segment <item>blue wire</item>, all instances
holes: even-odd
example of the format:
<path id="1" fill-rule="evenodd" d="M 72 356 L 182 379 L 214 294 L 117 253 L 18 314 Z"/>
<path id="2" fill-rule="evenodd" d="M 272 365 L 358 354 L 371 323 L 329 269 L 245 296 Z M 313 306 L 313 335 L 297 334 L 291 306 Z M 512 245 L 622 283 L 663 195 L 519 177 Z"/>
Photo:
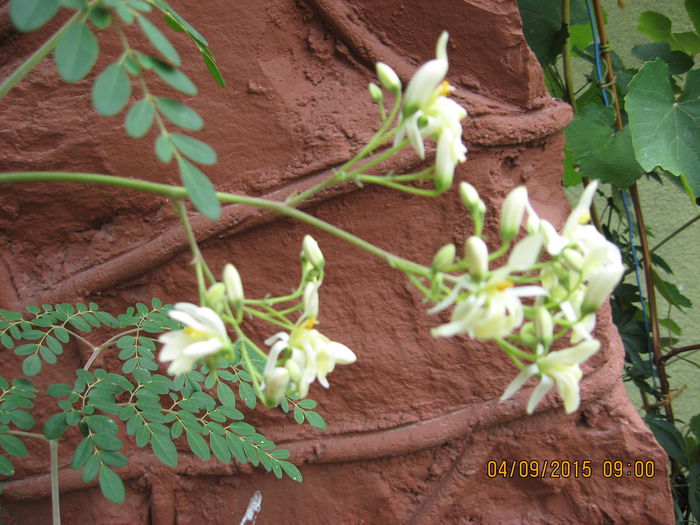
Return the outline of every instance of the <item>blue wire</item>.
<path id="1" fill-rule="evenodd" d="M 595 64 L 599 82 L 602 86 L 604 78 L 603 77 L 603 69 L 600 60 L 600 53 L 599 38 L 597 33 L 595 17 L 593 13 L 592 6 L 590 0 L 586 0 L 589 19 L 592 30 L 594 42 L 594 48 Z M 601 91 L 605 106 L 610 106 L 610 101 L 606 89 L 601 86 Z"/>
<path id="2" fill-rule="evenodd" d="M 628 225 L 628 241 L 631 247 L 637 286 L 639 291 L 645 329 L 647 334 L 651 331 L 649 318 L 646 306 L 646 299 L 643 293 L 642 288 L 640 271 L 641 267 L 634 242 L 633 225 L 632 217 L 629 207 L 629 192 L 625 189 L 620 189 L 623 205 L 627 219 Z M 598 80 L 601 85 L 601 91 L 604 102 L 606 106 L 610 106 L 610 102 L 607 91 L 602 86 L 604 80 L 603 75 L 603 70 L 600 58 L 600 48 L 595 19 L 590 0 L 586 0 L 589 19 L 591 25 L 594 43 L 595 59 L 595 63 Z M 653 388 L 656 388 L 656 370 L 653 364 L 653 355 L 651 339 L 647 336 L 647 348 L 649 356 L 649 367 L 651 371 Z"/>

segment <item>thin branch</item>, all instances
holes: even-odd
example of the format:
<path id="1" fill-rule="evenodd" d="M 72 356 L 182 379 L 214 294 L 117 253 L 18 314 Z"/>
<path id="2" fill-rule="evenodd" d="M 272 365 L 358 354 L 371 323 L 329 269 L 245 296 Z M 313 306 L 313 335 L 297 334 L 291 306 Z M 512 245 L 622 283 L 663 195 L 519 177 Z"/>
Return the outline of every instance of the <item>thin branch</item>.
<path id="1" fill-rule="evenodd" d="M 700 350 L 700 344 L 690 345 L 676 348 L 672 349 L 668 352 L 662 356 L 661 360 L 666 361 L 675 356 L 682 353 L 696 350 Z"/>

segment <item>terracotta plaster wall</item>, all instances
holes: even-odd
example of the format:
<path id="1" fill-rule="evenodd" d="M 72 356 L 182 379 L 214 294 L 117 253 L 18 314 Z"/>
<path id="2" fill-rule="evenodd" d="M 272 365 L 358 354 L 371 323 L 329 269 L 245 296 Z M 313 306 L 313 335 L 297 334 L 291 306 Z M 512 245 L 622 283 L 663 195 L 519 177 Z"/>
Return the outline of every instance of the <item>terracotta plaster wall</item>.
<path id="1" fill-rule="evenodd" d="M 315 385 L 311 391 L 330 427 L 324 432 L 298 425 L 280 411 L 252 412 L 248 418 L 274 441 L 289 448 L 304 474 L 303 484 L 277 478 L 247 465 L 203 463 L 184 450 L 178 469 L 167 468 L 130 442 L 130 465 L 120 472 L 127 485 L 127 501 L 122 507 L 105 502 L 94 482 L 87 487 L 70 468 L 70 451 L 81 438 L 69 431 L 60 457 L 63 515 L 65 523 L 238 523 L 256 489 L 264 496 L 257 524 L 392 523 L 671 523 L 672 511 L 663 454 L 628 401 L 620 381 L 623 351 L 607 311 L 602 311 L 597 332 L 604 348 L 585 365 L 581 411 L 567 417 L 555 395 L 548 396 L 533 417 L 523 416 L 528 389 L 505 404 L 497 400 L 516 371 L 494 346 L 464 338 L 432 340 L 428 331 L 445 319 L 427 314 L 419 294 L 398 274 L 359 250 L 297 222 L 237 206 L 226 206 L 218 223 L 193 215 L 193 225 L 208 261 L 217 273 L 231 260 L 239 267 L 249 296 L 286 292 L 296 284 L 300 243 L 306 232 L 315 235 L 327 258 L 327 278 L 321 290 L 321 330 L 356 351 L 358 363 L 334 370 L 329 391 Z M 207 78 L 203 64 L 185 37 L 171 36 L 182 51 L 185 72 L 199 79 L 200 95 L 187 101 L 204 116 L 205 128 L 198 136 L 218 150 L 219 163 L 207 171 L 218 189 L 278 198 L 316 183 L 356 152 L 376 126 L 376 110 L 365 95 L 374 62 L 382 59 L 407 80 L 418 65 L 434 55 L 434 41 L 444 27 L 450 31 L 450 75 L 457 99 L 469 110 L 464 136 L 470 159 L 458 169 L 458 178 L 475 184 L 490 210 L 496 210 L 509 190 L 526 183 L 537 212 L 560 225 L 569 210 L 560 182 L 564 127 L 570 118 L 568 107 L 547 97 L 539 69 L 523 38 L 514 0 L 437 0 L 430 2 L 310 0 L 233 3 L 223 0 L 209 0 L 197 9 L 175 0 L 171 2 L 208 38 L 230 87 L 224 91 Z M 166 199 L 121 190 L 65 184 L 31 184 L 0 187 L 0 308 L 32 303 L 93 301 L 114 312 L 157 295 L 165 301 L 196 300 L 189 253 L 176 219 Z M 176 171 L 159 164 L 152 153 L 152 135 L 138 142 L 125 137 L 121 117 L 97 119 L 90 106 L 89 81 L 65 86 L 45 60 L 3 102 L 0 129 L 0 170 L 70 170 L 117 174 L 177 184 Z M 454 191 L 432 201 L 377 188 L 346 187 L 324 193 L 304 209 L 386 249 L 427 264 L 435 250 L 450 241 L 460 246 L 472 229 Z M 21 464 L 4 491 L 2 522 L 49 523 L 50 509 L 46 450 L 28 442 L 33 460 Z M 490 460 L 592 460 L 592 478 L 489 479 L 485 467 Z M 6 4 L 0 14 L 0 76 L 7 76 L 59 22 L 37 34 L 19 35 L 9 27 Z M 653 479 L 605 479 L 600 468 L 604 459 L 654 460 L 657 474 Z M 39 384 L 72 381 L 72 371 L 89 357 L 77 347 L 39 377 Z M 102 41 L 99 71 L 119 54 L 118 42 L 108 33 Z M 0 373 L 7 378 L 20 370 L 7 350 Z M 397 169 L 417 167 L 416 157 L 408 152 L 394 162 Z M 115 355 L 106 354 L 97 365 L 112 370 L 120 368 Z M 260 340 L 270 334 L 253 324 L 247 328 Z M 494 216 L 486 228 L 495 233 Z"/>

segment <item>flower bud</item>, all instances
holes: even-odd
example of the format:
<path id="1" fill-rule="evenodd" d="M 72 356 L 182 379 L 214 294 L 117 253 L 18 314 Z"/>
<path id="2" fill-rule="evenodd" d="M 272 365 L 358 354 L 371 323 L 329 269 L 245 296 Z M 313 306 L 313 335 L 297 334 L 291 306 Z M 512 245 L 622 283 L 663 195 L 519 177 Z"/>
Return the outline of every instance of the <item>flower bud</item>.
<path id="1" fill-rule="evenodd" d="M 236 311 L 243 307 L 244 295 L 241 279 L 239 273 L 233 265 L 229 263 L 225 266 L 223 274 L 223 279 L 226 291 L 226 294 L 231 305 Z"/>
<path id="2" fill-rule="evenodd" d="M 484 278 L 488 271 L 488 248 L 482 239 L 473 235 L 467 241 L 465 245 L 465 258 L 467 262 L 469 271 L 473 278 L 477 280 L 480 280 Z"/>
<path id="3" fill-rule="evenodd" d="M 316 283 L 308 283 L 305 288 L 303 294 L 304 316 L 306 318 L 311 318 L 316 319 L 318 316 L 319 307 L 318 286 Z"/>
<path id="4" fill-rule="evenodd" d="M 381 88 L 376 84 L 370 81 L 368 88 L 370 95 L 373 101 L 378 104 L 382 102 L 383 98 L 383 94 Z"/>
<path id="5" fill-rule="evenodd" d="M 459 186 L 459 193 L 461 201 L 465 208 L 466 208 L 472 212 L 479 207 L 479 203 L 483 204 L 476 189 L 470 184 L 466 182 L 461 182 Z"/>
<path id="6" fill-rule="evenodd" d="M 324 257 L 315 239 L 309 235 L 305 235 L 303 242 L 303 247 L 301 255 L 303 261 L 310 263 L 313 267 L 315 269 L 319 271 L 324 267 Z"/>
<path id="7" fill-rule="evenodd" d="M 456 249 L 454 244 L 449 244 L 442 247 L 436 254 L 433 259 L 432 263 L 432 267 L 435 271 L 440 272 L 444 271 L 448 268 L 453 265 L 456 253 Z"/>
<path id="8" fill-rule="evenodd" d="M 527 199 L 527 190 L 523 185 L 510 192 L 504 201 L 501 213 L 500 230 L 500 234 L 501 238 L 504 242 L 508 242 L 517 236 L 528 200 Z"/>
<path id="9" fill-rule="evenodd" d="M 551 345 L 553 336 L 553 321 L 550 312 L 543 305 L 537 309 L 535 317 L 535 331 L 537 339 L 547 348 Z"/>
<path id="10" fill-rule="evenodd" d="M 586 288 L 585 294 L 582 301 L 581 308 L 582 315 L 597 311 L 620 281 L 624 270 L 622 266 L 613 265 L 615 266 L 603 269 L 591 278 Z"/>
<path id="11" fill-rule="evenodd" d="M 391 67 L 383 63 L 380 62 L 376 64 L 376 73 L 379 80 L 386 89 L 395 95 L 399 94 L 401 91 L 401 81 Z"/>
<path id="12" fill-rule="evenodd" d="M 221 308 L 221 303 L 224 298 L 226 291 L 226 289 L 223 283 L 215 283 L 207 290 L 205 298 L 208 306 L 214 310 L 220 312 Z"/>
<path id="13" fill-rule="evenodd" d="M 284 395 L 287 389 L 289 383 L 290 375 L 287 369 L 282 367 L 276 367 L 264 376 L 264 380 L 265 404 L 268 406 L 273 406 L 277 405 Z"/>

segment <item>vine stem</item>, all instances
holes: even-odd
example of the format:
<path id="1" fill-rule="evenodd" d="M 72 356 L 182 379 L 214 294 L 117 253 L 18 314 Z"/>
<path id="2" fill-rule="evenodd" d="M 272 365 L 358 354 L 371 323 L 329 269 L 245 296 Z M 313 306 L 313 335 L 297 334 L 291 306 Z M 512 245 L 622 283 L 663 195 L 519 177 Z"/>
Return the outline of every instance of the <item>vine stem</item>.
<path id="1" fill-rule="evenodd" d="M 413 262 L 393 254 L 333 225 L 281 202 L 254 197 L 221 192 L 217 192 L 216 196 L 221 202 L 251 206 L 276 212 L 282 215 L 299 220 L 328 233 L 372 254 L 386 262 L 390 267 L 413 273 L 425 277 L 430 277 L 430 268 Z M 151 182 L 137 179 L 100 174 L 85 173 L 32 171 L 30 172 L 16 172 L 0 173 L 0 183 L 55 182 L 63 182 L 86 183 L 119 187 L 167 196 L 174 200 L 187 198 L 187 191 L 184 187 Z"/>
<path id="2" fill-rule="evenodd" d="M 670 392 L 670 387 L 661 350 L 661 341 L 656 299 L 652 271 L 651 257 L 642 208 L 637 186 L 635 182 L 629 189 L 632 200 L 637 223 L 644 264 L 644 271 L 652 333 L 652 350 L 659 380 L 662 399 L 667 399 Z M 606 80 L 612 94 L 612 101 L 616 117 L 616 128 L 619 132 L 623 127 L 622 117 L 615 80 L 600 0 L 593 0 L 596 21 L 601 47 L 601 56 L 606 64 Z M 674 424 L 673 408 L 668 402 L 664 407 L 666 418 L 670 423 Z"/>
<path id="3" fill-rule="evenodd" d="M 47 55 L 55 48 L 60 40 L 67 31 L 80 21 L 84 11 L 80 10 L 73 16 L 24 62 L 0 85 L 0 100 L 10 91 Z"/>
<path id="4" fill-rule="evenodd" d="M 682 353 L 696 350 L 700 350 L 700 344 L 690 345 L 676 348 L 672 349 L 662 357 L 662 361 L 666 361 L 671 358 Z"/>
<path id="5" fill-rule="evenodd" d="M 659 249 L 662 246 L 669 241 L 696 222 L 700 219 L 700 215 L 697 215 L 688 221 L 668 235 L 649 251 L 652 253 Z"/>

